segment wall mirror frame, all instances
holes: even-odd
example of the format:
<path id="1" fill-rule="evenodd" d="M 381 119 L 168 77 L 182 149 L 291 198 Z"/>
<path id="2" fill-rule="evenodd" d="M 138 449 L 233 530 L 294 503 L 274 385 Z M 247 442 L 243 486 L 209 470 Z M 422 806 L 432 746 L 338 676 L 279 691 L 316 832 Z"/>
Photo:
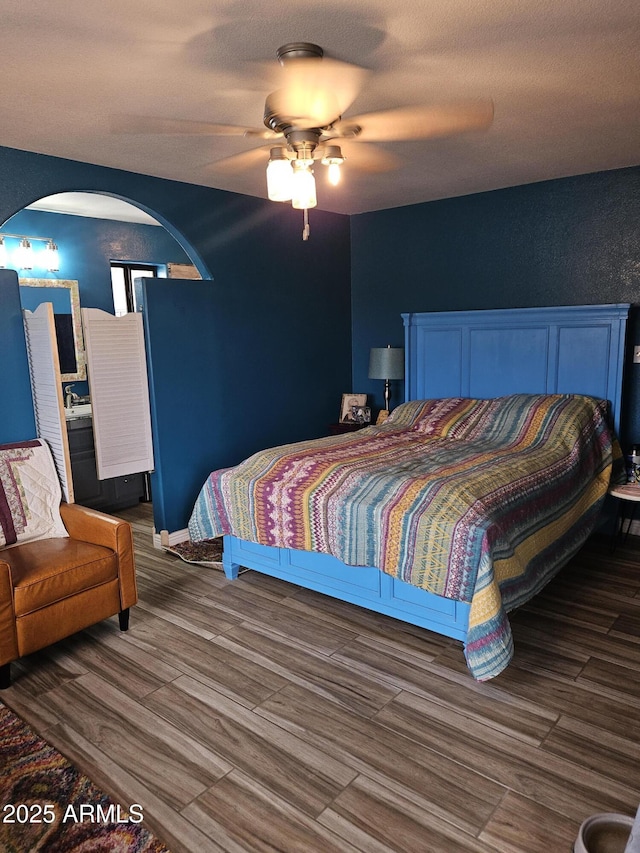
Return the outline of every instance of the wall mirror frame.
<path id="1" fill-rule="evenodd" d="M 76 372 L 61 373 L 61 378 L 63 382 L 74 381 L 83 381 L 87 379 L 86 359 L 81 319 L 78 281 L 61 279 L 43 279 L 19 278 L 20 286 L 43 288 L 62 288 L 68 290 L 69 300 L 69 312 L 72 319 L 73 341 L 75 349 L 76 363 Z"/>

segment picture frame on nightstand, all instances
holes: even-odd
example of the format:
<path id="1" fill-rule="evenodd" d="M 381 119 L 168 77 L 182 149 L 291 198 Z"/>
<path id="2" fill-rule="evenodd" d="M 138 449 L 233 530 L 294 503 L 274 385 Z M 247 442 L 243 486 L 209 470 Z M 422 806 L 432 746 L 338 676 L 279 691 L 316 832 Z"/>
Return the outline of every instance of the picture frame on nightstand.
<path id="1" fill-rule="evenodd" d="M 365 407 L 367 400 L 367 394 L 351 393 L 342 394 L 342 400 L 339 421 L 341 423 L 351 423 L 356 422 L 353 413 L 353 406 L 357 409 Z"/>
<path id="2" fill-rule="evenodd" d="M 371 424 L 371 408 L 367 406 L 359 406 L 353 405 L 351 410 L 352 414 L 352 419 L 355 423 L 362 424 Z"/>

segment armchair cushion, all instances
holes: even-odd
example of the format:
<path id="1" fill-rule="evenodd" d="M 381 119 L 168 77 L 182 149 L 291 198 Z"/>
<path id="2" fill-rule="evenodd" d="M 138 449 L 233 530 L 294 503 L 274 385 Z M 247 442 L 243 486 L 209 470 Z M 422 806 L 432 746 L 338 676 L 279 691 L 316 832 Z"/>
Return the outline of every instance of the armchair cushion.
<path id="1" fill-rule="evenodd" d="M 118 579 L 117 555 L 111 549 L 70 538 L 57 538 L 26 543 L 2 552 L 1 559 L 10 565 L 14 594 L 14 610 L 16 618 L 23 616 L 85 591 Z"/>
<path id="2" fill-rule="evenodd" d="M 61 489 L 58 476 L 49 447 L 42 439 L 36 439 L 17 443 L 0 445 L 0 548 L 21 543 L 56 537 L 67 537 L 67 532 L 60 515 Z"/>

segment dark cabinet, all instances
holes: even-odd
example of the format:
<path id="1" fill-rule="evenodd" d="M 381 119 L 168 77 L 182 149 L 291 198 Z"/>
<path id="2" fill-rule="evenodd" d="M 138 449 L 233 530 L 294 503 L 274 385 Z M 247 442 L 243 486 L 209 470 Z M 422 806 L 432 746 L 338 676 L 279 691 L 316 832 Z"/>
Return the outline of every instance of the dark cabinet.
<path id="1" fill-rule="evenodd" d="M 105 480 L 98 480 L 97 473 L 93 431 L 91 418 L 79 418 L 67 421 L 67 426 L 75 502 L 82 505 L 109 512 L 135 505 L 145 496 L 145 479 L 142 473 L 131 474 Z"/>

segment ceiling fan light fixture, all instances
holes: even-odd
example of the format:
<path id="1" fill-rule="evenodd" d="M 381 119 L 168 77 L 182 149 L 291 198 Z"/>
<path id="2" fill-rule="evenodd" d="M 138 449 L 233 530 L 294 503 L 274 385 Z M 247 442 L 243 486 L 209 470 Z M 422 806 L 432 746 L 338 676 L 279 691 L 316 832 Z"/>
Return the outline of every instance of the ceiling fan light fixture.
<path id="1" fill-rule="evenodd" d="M 308 162 L 297 160 L 293 162 L 292 187 L 292 208 L 307 210 L 317 206 L 316 184 L 313 173 L 309 166 Z"/>
<path id="2" fill-rule="evenodd" d="M 268 198 L 273 201 L 284 202 L 292 200 L 293 185 L 293 173 L 291 162 L 286 154 L 286 149 L 279 147 L 271 148 L 270 157 L 266 172 Z"/>
<path id="3" fill-rule="evenodd" d="M 341 171 L 340 167 L 345 159 L 339 146 L 326 146 L 324 154 L 321 162 L 328 167 L 328 179 L 330 184 L 334 186 L 338 185 L 341 179 Z"/>

